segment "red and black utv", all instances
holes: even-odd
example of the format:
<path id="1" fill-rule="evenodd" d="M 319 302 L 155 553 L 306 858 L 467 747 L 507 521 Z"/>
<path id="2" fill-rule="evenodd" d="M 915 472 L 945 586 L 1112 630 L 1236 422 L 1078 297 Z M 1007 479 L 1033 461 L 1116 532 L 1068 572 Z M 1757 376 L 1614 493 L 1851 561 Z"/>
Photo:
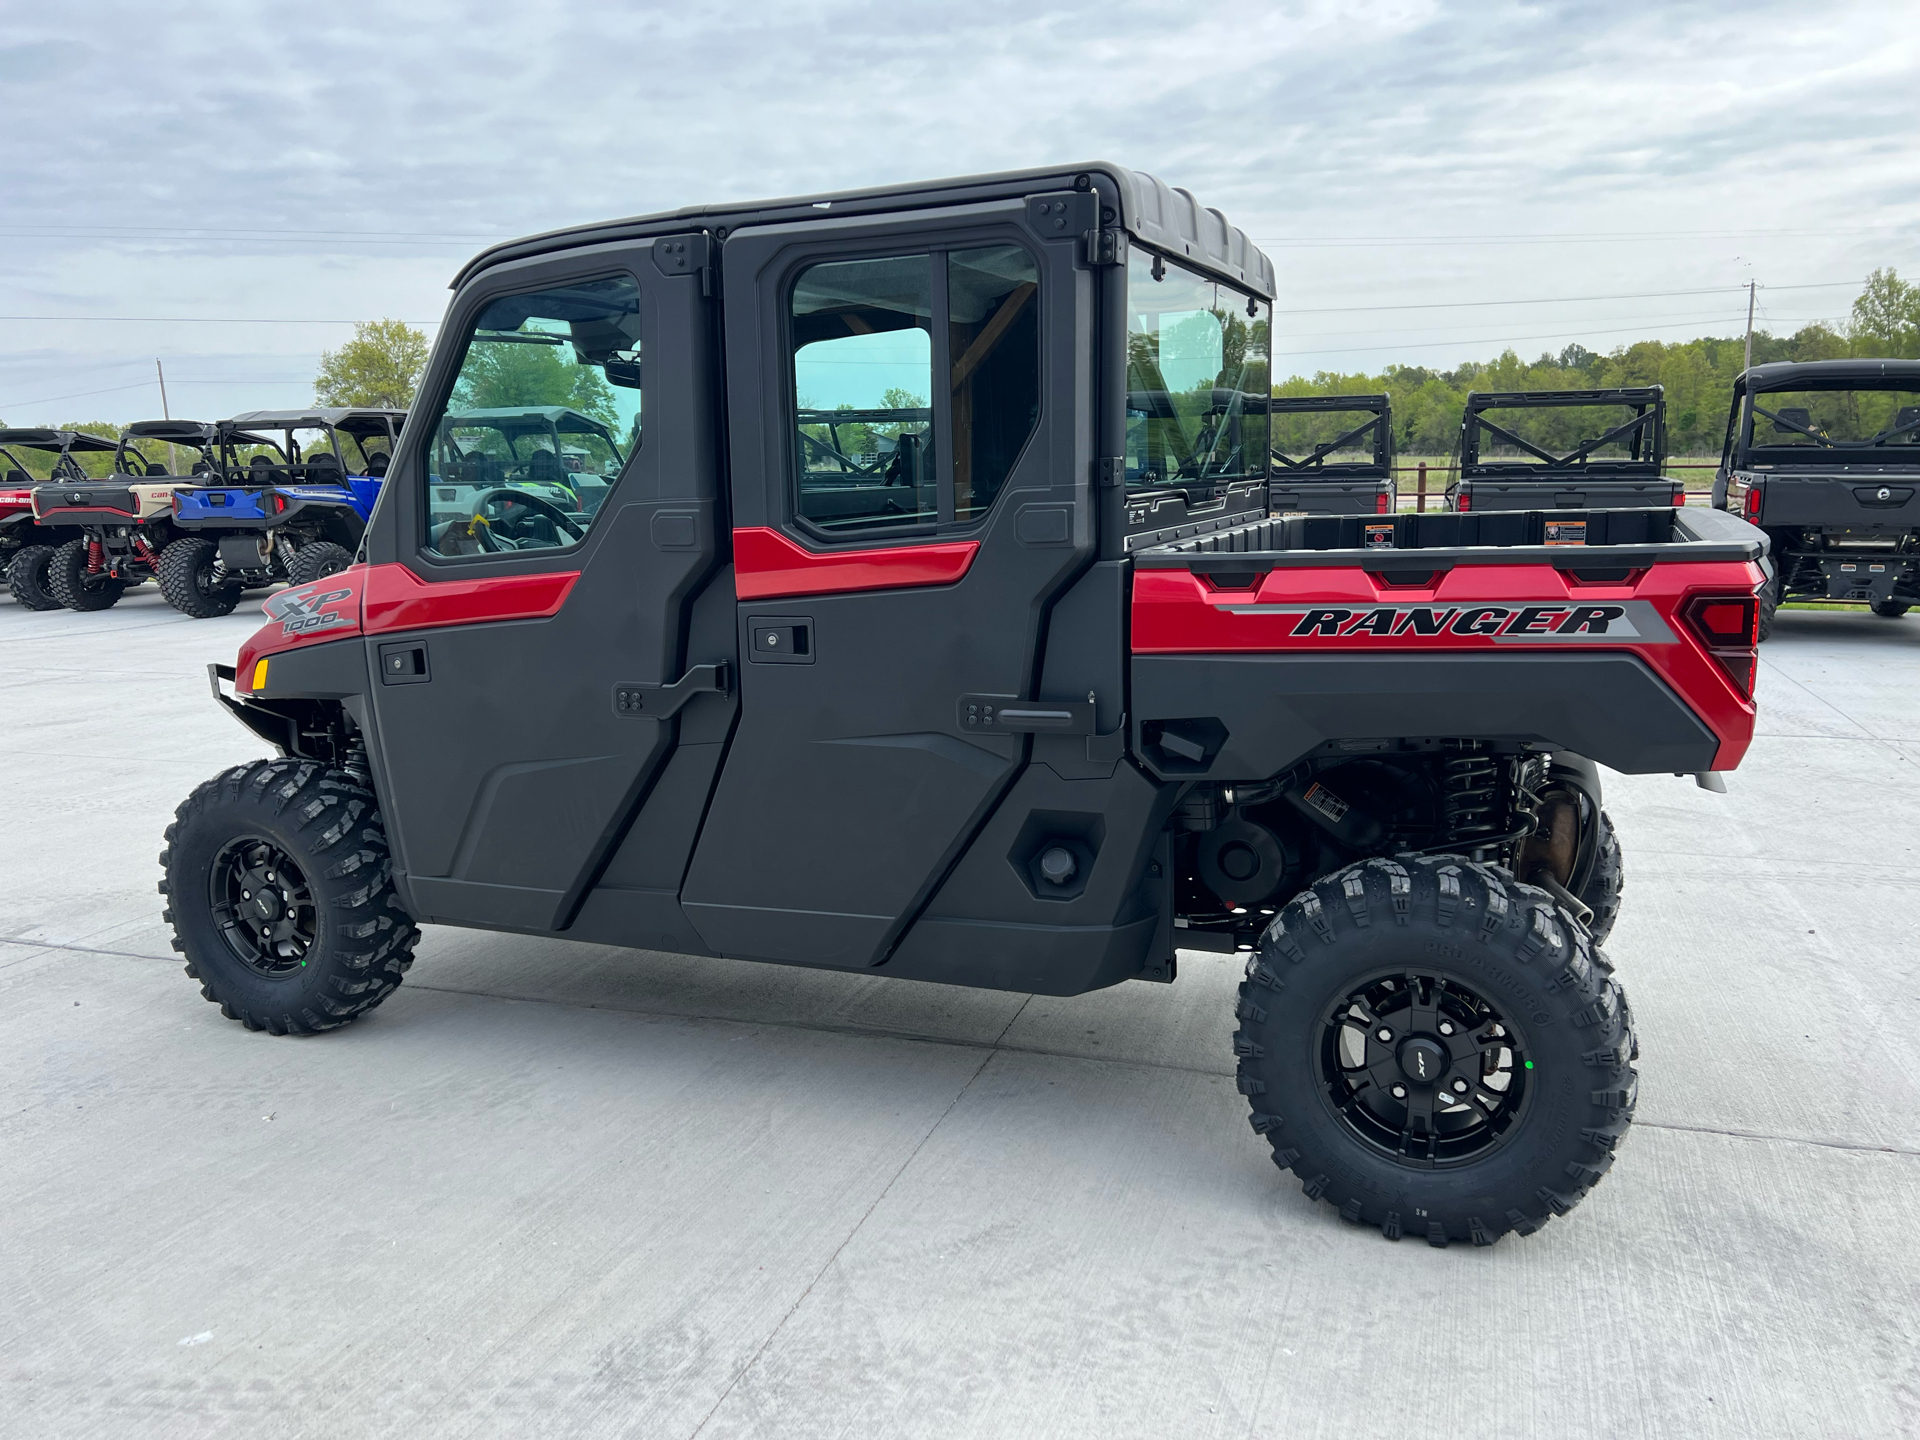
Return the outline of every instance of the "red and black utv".
<path id="1" fill-rule="evenodd" d="M 1753 625 L 1763 536 L 1731 515 L 1667 510 L 1586 511 L 1585 545 L 1546 545 L 1541 514 L 1266 517 L 1271 262 L 1219 214 L 1144 174 L 1099 164 L 671 213 L 588 226 L 493 247 L 465 268 L 356 566 L 268 600 L 269 622 L 213 680 L 219 703 L 279 751 L 197 788 L 168 829 L 161 886 L 188 971 L 230 1018 L 278 1033 L 324 1030 L 365 1014 L 395 990 L 425 921 L 1054 995 L 1175 976 L 1179 950 L 1245 955 L 1235 1047 L 1253 1126 L 1314 1196 L 1385 1234 L 1485 1243 L 1564 1213 L 1606 1172 L 1636 1103 L 1631 1016 L 1586 920 L 1603 880 L 1599 766 L 1710 777 L 1738 765 L 1753 732 Z M 446 476 L 442 427 L 514 400 L 560 393 L 619 440 L 610 489 L 589 512 L 497 474 Z M 1187 500 L 1245 502 L 1238 521 L 1187 514 Z M 1181 491 L 1180 523 L 1154 526 L 1160 491 Z"/>
<path id="2" fill-rule="evenodd" d="M 1310 396 L 1276 396 L 1271 400 L 1273 469 L 1268 501 L 1274 515 L 1392 513 L 1398 508 L 1394 478 L 1391 397 L 1385 393 L 1372 395 Z"/>
<path id="3" fill-rule="evenodd" d="M 49 565 L 57 547 L 82 536 L 79 527 L 59 520 L 43 520 L 35 515 L 31 492 L 43 482 L 35 478 L 22 457 L 13 449 L 5 449 L 5 483 L 0 488 L 0 556 L 4 556 L 7 588 L 17 603 L 29 610 L 48 611 L 61 608 L 61 601 L 49 590 Z M 78 457 L 84 454 L 117 454 L 117 442 L 82 431 L 29 428 L 0 428 L 0 446 L 45 455 L 51 482 L 93 483 Z"/>
<path id="4" fill-rule="evenodd" d="M 1761 593 L 1760 637 L 1767 638 L 1777 605 L 1787 600 L 1865 603 L 1876 616 L 1896 620 L 1920 601 L 1920 360 L 1851 359 L 1759 365 L 1737 377 L 1713 503 L 1763 528 L 1771 539 L 1771 578 Z"/>

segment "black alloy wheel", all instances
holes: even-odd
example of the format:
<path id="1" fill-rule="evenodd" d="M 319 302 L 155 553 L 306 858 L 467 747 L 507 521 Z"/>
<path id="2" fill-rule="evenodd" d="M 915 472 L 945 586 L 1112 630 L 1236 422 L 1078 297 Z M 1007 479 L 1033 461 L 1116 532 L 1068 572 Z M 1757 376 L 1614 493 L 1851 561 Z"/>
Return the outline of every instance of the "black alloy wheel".
<path id="1" fill-rule="evenodd" d="M 1502 1143 L 1524 1113 L 1528 1097 L 1527 1072 L 1531 1067 L 1516 1035 L 1498 1009 L 1463 984 L 1440 975 L 1414 971 L 1382 976 L 1357 988 L 1335 1005 L 1324 1021 L 1319 1060 L 1323 1090 L 1345 1129 L 1363 1144 L 1399 1164 L 1430 1169 L 1473 1161 Z"/>
<path id="2" fill-rule="evenodd" d="M 308 881 L 295 860 L 271 842 L 253 835 L 234 839 L 220 851 L 208 873 L 208 901 L 222 937 L 239 962 L 257 974 L 273 978 L 289 977 L 307 966 L 307 955 L 316 940 L 316 909 Z"/>

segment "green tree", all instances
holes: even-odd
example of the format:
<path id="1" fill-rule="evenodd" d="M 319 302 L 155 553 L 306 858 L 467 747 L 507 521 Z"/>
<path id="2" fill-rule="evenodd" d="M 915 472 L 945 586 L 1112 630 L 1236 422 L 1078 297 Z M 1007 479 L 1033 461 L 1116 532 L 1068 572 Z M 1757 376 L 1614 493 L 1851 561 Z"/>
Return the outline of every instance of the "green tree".
<path id="1" fill-rule="evenodd" d="M 1853 305 L 1847 334 L 1855 355 L 1888 358 L 1920 358 L 1920 285 L 1901 281 L 1893 269 L 1874 269 Z"/>
<path id="2" fill-rule="evenodd" d="M 424 333 L 396 319 L 356 323 L 354 337 L 337 350 L 323 352 L 314 385 L 317 405 L 402 409 L 410 407 L 430 350 Z"/>
<path id="3" fill-rule="evenodd" d="M 612 391 L 597 368 L 563 363 L 557 345 L 481 339 L 475 340 L 463 364 L 450 407 L 454 411 L 523 406 L 565 406 L 580 411 L 616 431 L 620 424 Z"/>

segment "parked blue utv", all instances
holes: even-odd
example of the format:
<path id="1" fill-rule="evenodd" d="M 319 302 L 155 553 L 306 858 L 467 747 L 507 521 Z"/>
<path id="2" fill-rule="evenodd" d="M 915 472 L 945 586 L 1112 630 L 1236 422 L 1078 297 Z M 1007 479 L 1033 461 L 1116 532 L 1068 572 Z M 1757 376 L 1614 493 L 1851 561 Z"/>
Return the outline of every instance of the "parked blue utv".
<path id="1" fill-rule="evenodd" d="M 350 564 L 378 495 L 405 413 L 399 410 L 317 407 L 309 410 L 247 412 L 218 424 L 218 476 L 174 491 L 174 523 L 183 534 L 161 555 L 160 582 L 168 602 L 183 613 L 200 619 L 231 613 L 244 590 L 281 582 L 302 585 L 333 574 Z"/>

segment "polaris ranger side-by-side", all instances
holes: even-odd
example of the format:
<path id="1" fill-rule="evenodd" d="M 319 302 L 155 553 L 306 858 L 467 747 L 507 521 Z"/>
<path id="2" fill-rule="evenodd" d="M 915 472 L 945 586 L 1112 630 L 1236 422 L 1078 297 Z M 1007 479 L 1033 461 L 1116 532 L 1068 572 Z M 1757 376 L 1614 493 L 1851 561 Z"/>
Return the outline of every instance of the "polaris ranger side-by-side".
<path id="1" fill-rule="evenodd" d="M 217 473 L 193 485 L 176 487 L 172 497 L 172 523 L 179 535 L 161 556 L 160 579 L 163 592 L 173 608 L 198 619 L 230 614 L 244 590 L 286 581 L 302 585 L 344 569 L 351 560 L 377 497 L 405 412 L 375 409 L 323 408 L 310 410 L 248 412 L 216 426 Z"/>
<path id="2" fill-rule="evenodd" d="M 1666 476 L 1665 400 L 1661 385 L 1576 391 L 1473 393 L 1468 395 L 1456 449 L 1458 475 L 1448 491 L 1448 507 L 1458 511 L 1543 510 L 1685 505 L 1684 483 Z"/>
<path id="3" fill-rule="evenodd" d="M 1390 396 L 1378 395 L 1273 397 L 1268 406 L 1272 418 L 1270 509 L 1275 515 L 1393 513 L 1398 503 L 1393 474 L 1393 440 Z"/>
<path id="4" fill-rule="evenodd" d="M 1788 598 L 1864 602 L 1881 618 L 1898 618 L 1920 600 L 1920 361 L 1862 359 L 1761 364 L 1737 377 L 1713 503 L 1763 528 L 1771 539 L 1772 578 L 1762 591 L 1761 638 L 1767 638 L 1776 606 Z"/>
<path id="5" fill-rule="evenodd" d="M 270 622 L 212 677 L 219 703 L 280 752 L 201 785 L 168 827 L 161 886 L 188 971 L 229 1018 L 277 1033 L 321 1031 L 368 1013 L 401 982 L 423 921 L 1056 995 L 1175 977 L 1178 950 L 1245 954 L 1234 1045 L 1253 1127 L 1312 1195 L 1388 1235 L 1487 1243 L 1567 1211 L 1610 1167 L 1637 1098 L 1630 1011 L 1584 919 L 1601 861 L 1599 769 L 1710 775 L 1737 766 L 1751 738 L 1758 531 L 1718 511 L 1587 510 L 1583 545 L 1546 545 L 1541 513 L 1267 518 L 1272 264 L 1227 219 L 1146 175 L 1098 164 L 637 217 L 497 245 L 465 267 L 364 545 L 365 563 L 267 600 Z M 576 509 L 489 469 L 482 504 L 440 502 L 448 435 L 513 384 L 530 405 L 561 392 L 626 445 L 604 500 Z"/>

